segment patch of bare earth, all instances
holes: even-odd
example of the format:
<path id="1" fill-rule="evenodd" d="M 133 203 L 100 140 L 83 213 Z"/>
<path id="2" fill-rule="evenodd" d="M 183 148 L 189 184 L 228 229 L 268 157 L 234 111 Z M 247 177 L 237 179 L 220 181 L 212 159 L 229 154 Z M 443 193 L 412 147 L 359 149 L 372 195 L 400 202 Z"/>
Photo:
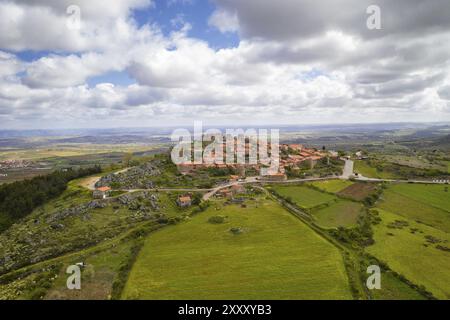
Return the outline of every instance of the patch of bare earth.
<path id="1" fill-rule="evenodd" d="M 375 192 L 376 188 L 376 184 L 370 183 L 356 183 L 352 185 L 339 192 L 338 195 L 356 200 L 357 201 L 361 201 L 374 192 Z"/>

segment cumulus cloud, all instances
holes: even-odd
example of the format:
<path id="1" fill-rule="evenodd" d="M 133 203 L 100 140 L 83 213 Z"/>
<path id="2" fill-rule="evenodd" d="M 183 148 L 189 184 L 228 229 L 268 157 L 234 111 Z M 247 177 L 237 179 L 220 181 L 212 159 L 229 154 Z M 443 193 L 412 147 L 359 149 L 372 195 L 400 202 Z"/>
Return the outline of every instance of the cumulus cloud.
<path id="1" fill-rule="evenodd" d="M 8 31 L 0 33 L 0 43 L 2 48 L 15 51 L 28 50 L 49 50 L 77 52 L 89 50 L 97 50 L 117 41 L 116 35 L 119 39 L 137 31 L 132 24 L 128 21 L 130 10 L 150 6 L 150 0 L 122 0 L 112 1 L 102 0 L 98 1 L 80 0 L 39 0 L 33 1 L 17 0 L 12 2 L 1 0 L 0 5 L 0 29 Z M 67 27 L 70 16 L 67 12 L 68 6 L 78 6 L 80 10 L 80 29 Z"/>
<path id="2" fill-rule="evenodd" d="M 182 14 L 174 17 L 171 33 L 164 35 L 153 21 L 139 26 L 132 16 L 133 9 L 155 8 L 151 0 L 124 0 L 112 1 L 64 0 L 8 1 L 0 0 L 0 29 L 9 31 L 0 33 L 0 121 L 3 126 L 36 122 L 43 125 L 47 123 L 72 124 L 146 125 L 189 121 L 200 119 L 214 123 L 260 123 L 330 122 L 426 120 L 450 120 L 450 22 L 448 15 L 450 4 L 449 0 L 432 0 L 425 2 L 417 0 L 377 1 L 381 9 L 382 30 L 370 30 L 366 27 L 367 7 L 373 3 L 368 0 L 342 0 L 336 9 L 336 1 L 286 0 L 215 0 L 216 8 L 206 22 L 221 32 L 238 34 L 241 42 L 234 48 L 214 49 L 207 40 L 190 37 L 191 26 Z M 135 83 L 127 86 L 108 82 L 89 86 L 89 80 L 112 72 L 127 74 Z M 73 3 L 81 8 L 82 29 L 68 30 L 66 8 Z M 49 51 L 43 58 L 30 62 L 22 61 L 18 54 L 25 50 Z M 188 1 L 173 1 L 167 5 L 192 4 Z"/>
<path id="3" fill-rule="evenodd" d="M 215 0 L 218 6 L 217 12 L 226 12 L 237 15 L 241 34 L 246 38 L 253 38 L 273 40 L 290 40 L 320 35 L 330 30 L 337 30 L 346 33 L 355 34 L 364 38 L 381 37 L 387 35 L 408 34 L 415 37 L 424 33 L 445 31 L 449 29 L 450 23 L 447 13 L 450 9 L 450 3 L 445 0 L 433 0 L 425 2 L 418 0 L 379 0 L 375 3 L 370 0 L 345 0 L 337 2 L 333 0 L 316 1 L 308 0 L 282 0 L 278 1 L 266 0 Z M 366 12 L 367 8 L 374 3 L 380 7 L 382 15 L 382 29 L 377 32 L 373 32 L 366 27 L 367 16 Z"/>
<path id="4" fill-rule="evenodd" d="M 208 21 L 208 24 L 217 28 L 223 33 L 228 32 L 237 32 L 239 29 L 239 24 L 237 15 L 233 12 L 234 13 L 224 10 L 215 10 L 211 16 Z"/>

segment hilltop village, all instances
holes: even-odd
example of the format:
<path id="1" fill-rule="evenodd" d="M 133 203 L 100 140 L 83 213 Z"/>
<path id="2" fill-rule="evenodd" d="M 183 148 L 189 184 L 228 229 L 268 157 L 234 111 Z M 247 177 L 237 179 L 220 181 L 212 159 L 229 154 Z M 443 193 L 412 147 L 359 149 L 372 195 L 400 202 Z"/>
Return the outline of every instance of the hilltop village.
<path id="1" fill-rule="evenodd" d="M 265 176 L 266 179 L 273 180 L 287 180 L 286 171 L 287 169 L 294 170 L 304 167 L 314 168 L 318 161 L 325 158 L 337 158 L 339 153 L 332 151 L 319 151 L 313 148 L 308 148 L 300 144 L 282 144 L 280 147 L 280 155 L 279 168 L 277 172 L 271 172 Z M 236 164 L 214 163 L 214 153 L 211 160 L 212 161 L 204 161 L 203 163 L 199 164 L 186 163 L 177 165 L 178 171 L 185 175 L 193 174 L 197 171 L 210 168 L 223 169 L 232 169 L 238 173 L 237 177 L 246 177 L 246 171 L 259 172 L 263 165 L 259 164 L 251 164 L 246 161 L 246 164 Z M 250 152 L 248 146 L 246 143 L 245 150 L 245 156 L 247 160 Z M 224 148 L 224 154 L 226 154 L 226 148 Z"/>

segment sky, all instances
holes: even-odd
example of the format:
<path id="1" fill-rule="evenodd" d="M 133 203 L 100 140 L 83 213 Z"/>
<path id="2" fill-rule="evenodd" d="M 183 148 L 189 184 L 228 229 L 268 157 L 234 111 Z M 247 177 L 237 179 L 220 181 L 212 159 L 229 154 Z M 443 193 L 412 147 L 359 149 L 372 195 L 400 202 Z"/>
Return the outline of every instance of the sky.
<path id="1" fill-rule="evenodd" d="M 365 123 L 388 122 L 450 122 L 450 1 L 446 0 L 244 0 L 33 0 L 0 0 L 0 129 L 103 128 L 123 127 L 180 126 L 203 120 L 204 126 L 223 125 Z M 369 28 L 367 22 L 378 18 L 380 28 Z M 379 16 L 367 9 L 372 5 L 379 7 Z"/>

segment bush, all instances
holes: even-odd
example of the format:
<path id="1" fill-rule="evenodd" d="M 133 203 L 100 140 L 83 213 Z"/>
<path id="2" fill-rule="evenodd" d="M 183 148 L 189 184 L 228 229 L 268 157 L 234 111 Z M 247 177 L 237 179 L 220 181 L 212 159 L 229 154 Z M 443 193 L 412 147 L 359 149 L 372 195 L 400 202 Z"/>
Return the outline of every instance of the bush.
<path id="1" fill-rule="evenodd" d="M 47 291 L 47 289 L 43 288 L 37 288 L 31 293 L 30 298 L 32 300 L 40 300 L 46 295 Z"/>
<path id="2" fill-rule="evenodd" d="M 208 219 L 208 222 L 214 224 L 221 224 L 225 222 L 225 217 L 221 216 L 213 216 Z"/>

